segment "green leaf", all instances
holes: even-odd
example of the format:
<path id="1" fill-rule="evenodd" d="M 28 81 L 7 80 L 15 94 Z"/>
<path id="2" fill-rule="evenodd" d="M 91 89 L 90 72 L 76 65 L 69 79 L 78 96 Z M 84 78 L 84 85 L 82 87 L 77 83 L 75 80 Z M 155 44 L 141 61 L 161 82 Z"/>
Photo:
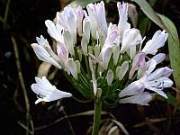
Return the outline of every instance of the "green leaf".
<path id="1" fill-rule="evenodd" d="M 160 28 L 165 29 L 164 25 L 162 24 L 161 20 L 156 14 L 156 13 L 152 8 L 149 3 L 145 0 L 131 0 L 133 1 L 139 5 L 141 9 L 148 18 L 152 20 L 155 24 L 157 24 Z"/>
<path id="2" fill-rule="evenodd" d="M 175 106 L 176 106 L 176 100 L 175 96 L 173 96 L 169 91 L 167 94 L 168 97 L 167 102 L 172 105 Z"/>
<path id="3" fill-rule="evenodd" d="M 173 22 L 168 18 L 162 15 L 159 15 L 159 16 L 161 19 L 163 23 L 167 29 L 166 29 L 169 34 L 168 39 L 168 43 L 169 55 L 171 67 L 172 67 L 174 71 L 173 74 L 176 85 L 177 88 L 180 89 L 180 44 L 178 34 L 175 26 Z"/>
<path id="4" fill-rule="evenodd" d="M 149 0 L 150 5 L 153 6 L 157 3 L 158 0 Z"/>
<path id="5" fill-rule="evenodd" d="M 142 35 L 145 36 L 146 33 L 150 30 L 151 24 L 152 23 L 150 19 L 144 16 L 140 18 L 138 27 L 140 30 Z"/>
<path id="6" fill-rule="evenodd" d="M 4 23 L 4 20 L 2 16 L 0 16 L 0 22 Z"/>
<path id="7" fill-rule="evenodd" d="M 80 5 L 83 7 L 85 7 L 87 4 L 97 2 L 101 0 L 76 0 L 74 1 L 69 5 L 73 5 L 71 6 L 76 7 Z"/>

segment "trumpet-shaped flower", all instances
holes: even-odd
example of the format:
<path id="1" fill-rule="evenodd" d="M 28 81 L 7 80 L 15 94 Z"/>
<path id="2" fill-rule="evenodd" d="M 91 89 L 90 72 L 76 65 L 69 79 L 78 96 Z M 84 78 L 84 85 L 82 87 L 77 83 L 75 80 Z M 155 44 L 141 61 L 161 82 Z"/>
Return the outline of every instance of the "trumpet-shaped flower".
<path id="1" fill-rule="evenodd" d="M 74 48 L 73 47 L 74 43 L 72 35 L 67 31 L 63 29 L 65 28 L 63 27 L 59 24 L 55 24 L 55 23 L 49 20 L 46 20 L 45 23 L 47 27 L 49 35 L 57 41 L 57 44 L 63 46 L 63 48 L 67 48 L 68 49 L 68 53 L 70 52 L 73 56 L 74 52 Z"/>
<path id="2" fill-rule="evenodd" d="M 146 58 L 146 54 L 141 52 L 137 54 L 136 55 L 133 60 L 132 67 L 129 74 L 129 78 L 130 80 L 133 76 L 136 70 L 138 70 L 138 71 L 143 73 L 145 72 L 149 74 L 150 73 L 156 68 L 157 64 L 161 63 L 163 60 L 164 62 L 164 60 L 166 56 L 164 53 L 160 53 L 154 56 L 148 61 L 146 63 L 145 56 Z"/>
<path id="3" fill-rule="evenodd" d="M 41 35 L 39 39 L 38 37 L 36 38 L 38 43 L 35 43 L 31 44 L 32 47 L 36 55 L 39 59 L 43 61 L 51 64 L 60 69 L 61 69 L 61 65 L 59 63 L 58 56 L 54 53 L 49 45 L 48 41 Z"/>
<path id="4" fill-rule="evenodd" d="M 77 31 L 79 36 L 82 36 L 83 32 L 83 28 L 82 30 L 83 26 L 82 28 L 83 24 L 83 20 L 86 14 L 86 13 L 82 8 L 81 6 L 78 6 L 76 10 L 77 22 Z"/>
<path id="5" fill-rule="evenodd" d="M 138 80 L 134 82 L 129 85 L 124 89 L 120 92 L 119 97 L 122 98 L 124 97 L 138 95 L 144 93 L 144 90 L 147 89 L 153 91 L 162 96 L 165 98 L 167 98 L 167 96 L 162 90 L 165 88 L 171 87 L 173 84 L 173 83 L 169 78 L 170 74 L 171 76 L 172 71 L 171 69 L 167 67 L 164 67 L 162 68 L 157 69 L 153 72 L 145 72 L 145 74 Z"/>
<path id="6" fill-rule="evenodd" d="M 144 69 L 145 67 L 145 55 L 146 57 L 145 53 L 138 53 L 134 58 L 132 63 L 132 67 L 129 74 L 129 79 L 133 79 L 132 78 L 136 70 L 140 69 Z"/>
<path id="7" fill-rule="evenodd" d="M 36 104 L 38 104 L 40 102 L 49 102 L 57 100 L 63 98 L 71 97 L 72 95 L 71 93 L 65 92 L 59 90 L 47 80 L 45 76 L 44 76 L 41 78 L 35 77 L 35 79 L 36 83 L 33 83 L 31 86 L 32 91 L 37 94 L 38 98 L 35 103 Z"/>
<path id="8" fill-rule="evenodd" d="M 82 50 L 85 55 L 87 55 L 87 47 L 89 42 L 90 36 L 90 21 L 88 17 L 86 17 L 85 19 L 84 17 L 83 24 L 83 33 L 81 43 Z"/>
<path id="9" fill-rule="evenodd" d="M 63 27 L 61 25 L 57 24 L 55 26 L 54 22 L 51 21 L 51 20 L 47 20 L 46 19 L 45 24 L 47 28 L 47 30 L 50 36 L 58 42 L 61 42 L 59 43 L 64 42 L 64 39 L 62 34 L 63 30 Z"/>
<path id="10" fill-rule="evenodd" d="M 69 52 L 66 46 L 64 45 L 66 44 L 58 43 L 57 44 L 57 53 L 59 57 L 59 58 L 62 62 L 62 65 L 65 66 L 65 65 L 68 60 L 69 56 Z"/>
<path id="11" fill-rule="evenodd" d="M 119 45 L 119 39 L 118 41 L 119 37 L 119 32 L 117 26 L 112 24 L 113 23 L 110 23 L 108 29 L 108 31 L 106 39 L 103 47 L 100 54 L 100 57 L 102 57 L 102 60 L 105 66 L 106 69 L 107 67 L 112 54 L 112 48 Z"/>
<path id="12" fill-rule="evenodd" d="M 118 2 L 117 4 L 119 16 L 119 21 L 118 26 L 120 33 L 121 37 L 121 41 L 122 39 L 123 34 L 126 29 L 130 29 L 131 26 L 130 25 L 127 21 L 128 21 L 128 4 L 126 3 L 122 3 Z"/>
<path id="13" fill-rule="evenodd" d="M 83 17 L 83 14 L 81 17 L 81 13 L 79 18 L 80 18 L 79 22 L 76 20 L 78 19 L 76 11 L 71 6 L 67 6 L 67 8 L 66 6 L 62 12 L 57 12 L 56 17 L 56 21 L 55 19 L 56 25 L 60 25 L 62 26 L 64 30 L 69 31 L 70 35 L 71 34 L 74 45 L 76 42 L 77 30 L 77 26 L 81 24 L 76 24 L 79 23 L 83 23 L 80 21 Z M 78 13 L 82 11 L 79 11 L 83 9 L 79 8 L 78 11 L 79 9 Z"/>
<path id="14" fill-rule="evenodd" d="M 107 25 L 105 11 L 104 3 L 102 0 L 100 3 L 94 4 L 88 4 L 86 8 L 87 8 L 88 13 L 91 25 L 91 29 L 92 37 L 95 39 L 97 39 L 97 34 L 101 36 L 104 39 L 106 37 L 107 31 Z"/>
<path id="15" fill-rule="evenodd" d="M 157 65 L 163 61 L 164 61 L 164 60 L 166 56 L 164 53 L 160 53 L 154 56 L 148 61 L 146 63 L 145 67 L 146 69 L 145 70 L 146 74 L 150 74 L 156 67 Z"/>
<path id="16" fill-rule="evenodd" d="M 141 43 L 142 39 L 141 35 L 139 31 L 140 30 L 138 30 L 134 28 L 130 29 L 127 29 L 124 31 L 122 40 L 121 51 L 122 52 L 126 51 L 127 49 L 131 49 L 130 48 L 135 46 Z"/>
<path id="17" fill-rule="evenodd" d="M 161 31 L 159 30 L 157 31 L 156 31 L 151 40 L 148 41 L 142 50 L 142 52 L 144 52 L 146 54 L 150 54 L 155 55 L 157 53 L 158 49 L 164 46 L 167 39 L 168 35 L 165 31 Z"/>

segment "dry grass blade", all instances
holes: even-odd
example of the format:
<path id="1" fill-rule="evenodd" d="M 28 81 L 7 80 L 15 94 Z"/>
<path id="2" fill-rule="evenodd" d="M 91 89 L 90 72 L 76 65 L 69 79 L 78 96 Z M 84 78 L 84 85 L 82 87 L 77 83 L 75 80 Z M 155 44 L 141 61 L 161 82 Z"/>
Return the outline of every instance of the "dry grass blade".
<path id="1" fill-rule="evenodd" d="M 27 129 L 26 132 L 27 130 L 26 135 L 30 134 L 29 133 L 29 127 L 30 125 L 32 129 L 34 129 L 33 127 L 33 123 L 31 119 L 30 118 L 30 107 L 27 91 L 25 85 L 25 84 L 22 72 L 21 65 L 19 58 L 19 52 L 17 44 L 15 39 L 12 35 L 11 38 L 11 39 L 13 46 L 14 52 L 16 64 L 18 72 L 18 75 L 20 83 L 23 93 L 25 102 L 26 112 L 26 125 Z M 32 132 L 34 132 L 33 130 Z"/>
<path id="2" fill-rule="evenodd" d="M 53 126 L 67 118 L 73 118 L 81 116 L 85 116 L 94 115 L 94 110 L 89 110 L 91 111 L 87 111 L 83 112 L 70 115 L 65 115 L 65 116 L 58 119 L 51 123 L 47 125 L 40 126 L 36 128 L 35 127 L 35 131 L 38 131 L 46 129 Z M 102 115 L 109 115 L 109 113 L 107 112 L 102 111 L 101 114 Z"/>
<path id="3" fill-rule="evenodd" d="M 167 120 L 167 118 L 156 118 L 152 119 L 149 119 L 148 122 L 153 123 L 157 123 L 162 122 Z M 134 125 L 133 127 L 136 128 L 142 127 L 146 125 L 147 125 L 147 121 L 145 121 Z"/>
<path id="4" fill-rule="evenodd" d="M 116 120 L 112 119 L 111 121 L 115 123 L 122 131 L 125 135 L 129 135 L 128 131 L 126 129 L 122 123 Z"/>

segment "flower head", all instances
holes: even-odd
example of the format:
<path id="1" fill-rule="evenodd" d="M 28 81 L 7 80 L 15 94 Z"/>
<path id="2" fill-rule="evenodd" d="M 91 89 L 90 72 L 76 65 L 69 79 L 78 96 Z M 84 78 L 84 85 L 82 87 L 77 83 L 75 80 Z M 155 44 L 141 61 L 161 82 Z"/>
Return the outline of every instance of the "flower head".
<path id="1" fill-rule="evenodd" d="M 120 103 L 131 103 L 143 105 L 147 105 L 152 100 L 155 93 L 167 98 L 167 96 L 163 90 L 173 85 L 173 82 L 169 78 L 172 72 L 172 69 L 165 67 L 156 68 L 158 64 L 160 64 L 165 59 L 166 55 L 162 53 L 157 53 L 159 48 L 163 47 L 167 39 L 168 35 L 164 30 L 160 30 L 156 31 L 152 38 L 146 44 L 144 38 L 142 38 L 141 33 L 137 28 L 132 28 L 128 20 L 128 14 L 129 12 L 132 19 L 132 13 L 128 11 L 128 3 L 118 2 L 117 5 L 119 16 L 119 21 L 117 25 L 106 21 L 106 16 L 104 2 L 102 1 L 96 4 L 91 3 L 86 6 L 87 11 L 80 6 L 75 8 L 70 5 L 64 8 L 61 12 L 57 12 L 56 17 L 53 21 L 47 19 L 45 22 L 49 35 L 53 38 L 53 51 L 51 48 L 47 40 L 42 36 L 37 39 L 37 43 L 33 43 L 32 47 L 35 53 L 40 60 L 47 62 L 62 70 L 67 73 L 69 79 L 72 83 L 85 97 L 89 97 L 92 99 L 98 96 L 105 96 L 101 99 L 107 99 L 113 97 L 118 97 Z M 36 78 L 36 83 L 32 85 L 32 90 L 41 97 L 35 102 L 37 103 L 43 101 L 48 102 L 59 99 L 63 97 L 70 97 L 71 94 L 57 90 L 55 86 L 51 85 L 47 79 L 44 77 L 42 78 Z M 119 97 L 117 94 L 117 90 L 122 89 L 119 93 Z M 110 99 L 114 101 L 118 99 Z M 141 49 L 144 44 L 146 45 Z"/>

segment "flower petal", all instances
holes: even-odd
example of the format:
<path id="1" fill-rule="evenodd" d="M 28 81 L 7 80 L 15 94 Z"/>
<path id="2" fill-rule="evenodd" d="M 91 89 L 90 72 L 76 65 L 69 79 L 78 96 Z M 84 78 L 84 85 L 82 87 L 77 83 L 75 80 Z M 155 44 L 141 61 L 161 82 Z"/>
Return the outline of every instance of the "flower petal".
<path id="1" fill-rule="evenodd" d="M 35 43 L 31 44 L 31 45 L 35 53 L 38 58 L 39 59 L 43 61 L 51 64 L 57 67 L 57 68 L 61 69 L 60 63 L 59 65 L 58 62 L 47 52 L 45 48 L 40 45 L 39 45 Z"/>
<path id="2" fill-rule="evenodd" d="M 168 77 L 172 74 L 173 70 L 168 67 L 165 67 L 157 69 L 147 77 L 148 82 L 149 81 L 157 79 L 161 77 Z"/>
<path id="3" fill-rule="evenodd" d="M 112 53 L 112 48 L 110 47 L 103 47 L 103 48 L 100 54 L 100 57 L 102 57 L 102 60 L 106 70 L 107 69 Z"/>
<path id="4" fill-rule="evenodd" d="M 65 30 L 63 34 L 64 38 L 64 42 L 67 48 L 71 55 L 74 55 L 75 54 L 74 49 L 74 43 L 72 35 L 70 32 Z"/>
<path id="5" fill-rule="evenodd" d="M 57 41 L 60 42 L 62 42 L 61 31 L 59 31 L 59 28 L 58 30 L 55 24 L 53 24 L 55 23 L 50 20 L 46 20 L 45 23 L 46 26 L 48 30 L 49 35 Z"/>
<path id="6" fill-rule="evenodd" d="M 129 29 L 130 29 L 130 24 L 127 22 L 128 18 L 128 4 L 126 3 L 122 3 L 118 2 L 117 4 L 119 16 L 119 20 L 118 27 L 120 31 L 121 39 L 122 39 L 123 34 L 124 30 Z"/>
<path id="7" fill-rule="evenodd" d="M 44 98 L 46 101 L 47 102 L 49 102 L 54 101 L 59 99 L 71 97 L 73 95 L 70 93 L 61 91 L 57 89 L 56 90 Z"/>
<path id="8" fill-rule="evenodd" d="M 44 75 L 42 78 L 35 77 L 36 83 L 33 83 L 31 86 L 32 91 L 38 95 L 39 96 L 35 103 L 36 104 L 38 104 L 40 102 L 49 102 L 57 100 L 63 98 L 67 97 L 71 97 L 73 95 L 70 93 L 64 92 L 59 90 L 48 81 Z"/>
<path id="9" fill-rule="evenodd" d="M 140 82 L 140 81 L 136 81 L 130 84 L 119 93 L 119 97 L 122 98 L 122 97 L 135 95 L 143 92 L 144 91 L 144 87 L 143 83 Z"/>
<path id="10" fill-rule="evenodd" d="M 166 57 L 166 54 L 162 53 L 158 53 L 158 54 L 152 57 L 151 59 L 155 60 L 157 63 L 158 64 L 164 61 Z"/>
<path id="11" fill-rule="evenodd" d="M 88 18 L 85 18 L 83 21 L 83 34 L 82 38 L 81 43 L 82 50 L 85 55 L 87 55 L 87 48 L 90 38 L 90 23 Z"/>
<path id="12" fill-rule="evenodd" d="M 77 22 L 77 29 L 79 36 L 82 36 L 83 30 L 82 29 L 83 23 L 83 19 L 86 13 L 82 8 L 81 6 L 78 6 L 76 10 Z"/>
<path id="13" fill-rule="evenodd" d="M 80 69 L 77 69 L 77 66 L 75 61 L 71 58 L 69 58 L 66 65 L 67 67 L 68 72 L 72 74 L 71 75 L 76 79 L 78 78 L 78 70 Z"/>
<path id="14" fill-rule="evenodd" d="M 149 103 L 152 99 L 153 97 L 150 93 L 144 92 L 142 93 L 128 97 L 122 99 L 121 98 L 119 102 L 120 104 L 129 103 L 134 104 L 145 105 L 149 105 Z"/>
<path id="15" fill-rule="evenodd" d="M 136 70 L 140 69 L 139 70 L 141 69 L 142 71 L 145 67 L 145 63 L 146 65 L 145 60 L 145 56 L 147 56 L 143 53 L 140 53 L 136 54 L 136 55 L 133 60 L 132 65 L 132 67 L 129 74 L 129 79 L 131 79 L 136 71 Z"/>

